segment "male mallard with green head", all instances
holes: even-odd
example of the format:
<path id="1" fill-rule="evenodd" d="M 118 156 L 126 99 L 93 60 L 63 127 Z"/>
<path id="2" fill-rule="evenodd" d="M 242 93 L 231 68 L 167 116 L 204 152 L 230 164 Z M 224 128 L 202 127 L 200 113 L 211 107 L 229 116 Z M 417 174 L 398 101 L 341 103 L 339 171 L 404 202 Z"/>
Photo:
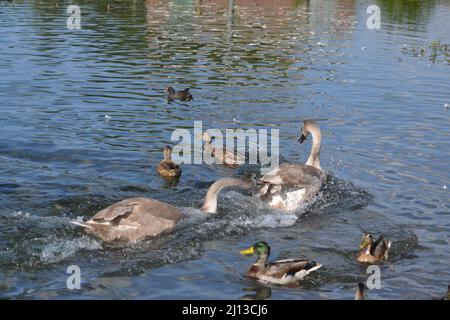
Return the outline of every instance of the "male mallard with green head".
<path id="1" fill-rule="evenodd" d="M 171 158 L 172 147 L 168 146 L 164 146 L 164 159 L 158 164 L 157 169 L 158 174 L 166 178 L 176 178 L 180 176 L 182 171 L 181 167 L 173 162 Z"/>
<path id="2" fill-rule="evenodd" d="M 302 280 L 310 273 L 320 268 L 322 265 L 318 264 L 314 261 L 306 259 L 290 259 L 280 260 L 269 263 L 267 263 L 270 253 L 270 247 L 265 241 L 260 241 L 249 248 L 240 252 L 242 255 L 257 255 L 258 257 L 257 261 L 251 265 L 245 275 L 250 278 L 265 282 L 282 285 L 296 286 L 300 280 Z"/>
<path id="3" fill-rule="evenodd" d="M 364 233 L 359 249 L 361 250 L 357 258 L 357 262 L 368 263 L 376 263 L 388 260 L 388 254 L 392 243 L 388 240 L 384 240 L 382 236 L 379 236 L 378 240 L 374 242 L 373 237 L 370 233 Z"/>
<path id="4" fill-rule="evenodd" d="M 170 86 L 166 88 L 167 95 L 167 99 L 169 103 L 175 100 L 176 99 L 178 99 L 182 101 L 192 101 L 193 99 L 193 97 L 191 93 L 189 92 L 190 88 L 188 88 L 184 90 L 178 91 L 174 91 L 176 90 L 172 87 Z"/>

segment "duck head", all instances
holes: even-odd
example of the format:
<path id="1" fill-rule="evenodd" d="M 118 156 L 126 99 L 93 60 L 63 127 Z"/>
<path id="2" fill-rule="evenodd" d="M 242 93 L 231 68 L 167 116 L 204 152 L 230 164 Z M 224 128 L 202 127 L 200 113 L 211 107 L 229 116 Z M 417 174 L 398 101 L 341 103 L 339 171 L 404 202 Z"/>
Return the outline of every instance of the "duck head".
<path id="1" fill-rule="evenodd" d="M 259 241 L 252 246 L 244 250 L 240 251 L 240 254 L 245 255 L 256 255 L 259 257 L 263 256 L 267 256 L 267 258 L 270 254 L 270 247 L 267 243 L 263 241 Z"/>
<path id="2" fill-rule="evenodd" d="M 372 245 L 373 241 L 373 236 L 371 234 L 367 233 L 365 233 L 362 238 L 362 240 L 359 246 L 359 249 L 362 250 L 363 250 L 368 247 Z"/>
<path id="3" fill-rule="evenodd" d="M 312 132 L 317 130 L 317 126 L 314 121 L 310 120 L 305 120 L 304 123 L 303 127 L 301 129 L 301 135 L 298 141 L 301 143 L 303 143 L 309 135 Z"/>
<path id="4" fill-rule="evenodd" d="M 167 86 L 165 91 L 170 94 L 175 94 L 175 89 L 173 87 L 169 86 Z"/>

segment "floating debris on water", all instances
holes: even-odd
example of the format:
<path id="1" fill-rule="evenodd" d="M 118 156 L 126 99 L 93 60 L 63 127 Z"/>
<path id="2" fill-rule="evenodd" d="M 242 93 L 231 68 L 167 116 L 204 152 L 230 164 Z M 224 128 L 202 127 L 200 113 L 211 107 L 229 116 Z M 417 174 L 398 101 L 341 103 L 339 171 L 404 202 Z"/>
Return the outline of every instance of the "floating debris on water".
<path id="1" fill-rule="evenodd" d="M 105 114 L 105 120 L 107 120 L 107 121 L 111 119 L 112 117 L 107 114 Z"/>

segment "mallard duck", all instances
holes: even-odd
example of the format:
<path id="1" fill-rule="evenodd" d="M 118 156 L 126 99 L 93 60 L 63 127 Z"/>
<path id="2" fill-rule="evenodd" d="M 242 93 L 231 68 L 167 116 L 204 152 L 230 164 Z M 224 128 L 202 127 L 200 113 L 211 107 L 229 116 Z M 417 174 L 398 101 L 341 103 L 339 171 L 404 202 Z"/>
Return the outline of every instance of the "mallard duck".
<path id="1" fill-rule="evenodd" d="M 364 283 L 360 282 L 359 282 L 357 286 L 357 287 L 354 299 L 357 300 L 365 300 L 367 287 Z"/>
<path id="2" fill-rule="evenodd" d="M 320 155 L 321 134 L 320 129 L 314 121 L 306 120 L 301 130 L 301 136 L 298 142 L 303 143 L 310 133 L 312 137 L 312 148 L 308 159 L 305 164 L 297 164 L 285 163 L 276 168 L 260 178 L 259 182 L 261 186 L 257 195 L 271 207 L 283 210 L 288 212 L 292 212 L 297 210 L 314 199 L 326 181 L 326 173 L 321 167 L 319 153 Z"/>
<path id="3" fill-rule="evenodd" d="M 181 167 L 173 162 L 171 158 L 172 147 L 168 146 L 164 146 L 164 159 L 158 164 L 157 169 L 158 174 L 166 178 L 176 178 L 180 176 L 182 171 Z"/>
<path id="4" fill-rule="evenodd" d="M 379 236 L 378 240 L 374 242 L 373 237 L 370 233 L 365 233 L 359 246 L 360 252 L 357 258 L 357 262 L 370 263 L 376 263 L 388 260 L 388 254 L 392 243 L 388 240 L 384 240 L 382 236 Z"/>
<path id="5" fill-rule="evenodd" d="M 193 99 L 193 97 L 191 93 L 189 92 L 190 88 L 186 88 L 185 90 L 179 91 L 174 91 L 176 90 L 172 87 L 170 86 L 166 88 L 167 95 L 167 99 L 169 103 L 175 100 L 176 99 L 178 99 L 182 101 L 192 101 Z"/>
<path id="6" fill-rule="evenodd" d="M 251 255 L 255 254 L 259 257 L 256 262 L 250 266 L 246 273 L 247 277 L 261 281 L 275 284 L 295 286 L 310 273 L 320 268 L 322 265 L 318 264 L 314 261 L 306 259 L 290 259 L 280 260 L 269 263 L 267 263 L 270 253 L 270 247 L 265 241 L 260 241 L 249 248 L 240 252 L 242 255 Z"/>
<path id="7" fill-rule="evenodd" d="M 224 147 L 216 147 L 211 143 L 212 139 L 211 134 L 205 132 L 196 136 L 197 138 L 201 138 L 205 143 L 203 148 L 208 154 L 217 159 L 219 164 L 223 164 L 225 167 L 234 168 L 238 167 L 243 161 L 239 153 L 238 153 L 233 150 L 228 149 Z"/>
<path id="8" fill-rule="evenodd" d="M 169 233 L 174 230 L 177 222 L 183 217 L 183 213 L 182 209 L 154 199 L 146 198 L 134 198 L 121 201 L 102 210 L 95 215 L 89 220 L 85 222 L 75 221 L 70 222 L 86 229 L 85 231 L 96 236 L 106 242 L 134 242 L 142 240 L 146 238 L 154 237 Z M 223 178 L 214 182 L 209 188 L 206 194 L 203 205 L 200 209 L 203 212 L 211 215 L 217 212 L 218 193 L 224 188 L 229 187 L 238 187 L 244 189 L 252 189 L 256 183 L 251 179 L 246 180 L 237 178 Z"/>

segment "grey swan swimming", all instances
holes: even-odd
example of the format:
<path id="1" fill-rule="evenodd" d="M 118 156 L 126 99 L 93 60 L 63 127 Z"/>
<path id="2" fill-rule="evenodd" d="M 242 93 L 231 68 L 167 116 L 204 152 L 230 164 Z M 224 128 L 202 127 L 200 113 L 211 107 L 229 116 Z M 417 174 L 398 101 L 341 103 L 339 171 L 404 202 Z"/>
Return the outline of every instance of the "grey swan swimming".
<path id="1" fill-rule="evenodd" d="M 320 156 L 321 134 L 320 128 L 314 121 L 306 120 L 301 130 L 301 136 L 298 142 L 303 143 L 310 134 L 313 140 L 310 154 L 306 164 L 299 164 L 285 163 L 271 171 L 259 179 L 259 184 L 262 184 L 258 192 L 258 196 L 271 207 L 283 210 L 289 212 L 293 212 L 304 206 L 314 200 L 326 181 L 326 173 L 322 168 L 320 164 Z"/>
<path id="2" fill-rule="evenodd" d="M 169 233 L 175 229 L 176 225 L 183 217 L 183 213 L 182 209 L 154 199 L 146 198 L 131 198 L 116 203 L 104 209 L 99 212 L 86 222 L 74 221 L 70 223 L 83 227 L 86 232 L 95 236 L 106 242 L 136 242 L 146 238 L 155 237 Z M 219 192 L 224 188 L 229 187 L 238 187 L 244 189 L 253 189 L 255 185 L 254 179 L 223 178 L 214 182 L 209 188 L 207 192 L 202 206 L 199 210 L 211 216 L 217 212 L 217 205 Z"/>

